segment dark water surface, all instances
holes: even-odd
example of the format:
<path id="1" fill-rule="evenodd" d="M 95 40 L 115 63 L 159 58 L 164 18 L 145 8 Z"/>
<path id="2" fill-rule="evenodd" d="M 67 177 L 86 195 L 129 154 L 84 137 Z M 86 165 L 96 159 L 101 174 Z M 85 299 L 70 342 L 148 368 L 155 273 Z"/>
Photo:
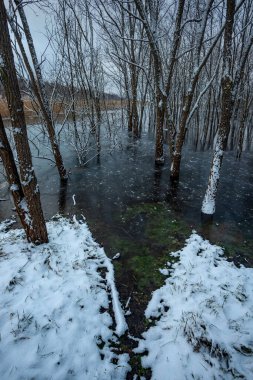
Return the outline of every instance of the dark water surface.
<path id="1" fill-rule="evenodd" d="M 110 152 L 109 147 L 103 148 L 99 162 L 95 159 L 89 161 L 85 167 L 78 167 L 74 151 L 66 137 L 61 147 L 66 167 L 71 171 L 67 186 L 61 186 L 56 169 L 50 161 L 34 158 L 34 164 L 40 187 L 44 213 L 47 220 L 57 213 L 70 215 L 76 214 L 79 218 L 83 213 L 96 240 L 105 247 L 106 253 L 111 257 L 120 251 L 121 257 L 115 264 L 117 283 L 123 304 L 129 300 L 129 308 L 132 313 L 129 317 L 130 333 L 137 334 L 144 329 L 143 310 L 150 296 L 150 291 L 154 290 L 160 283 L 156 276 L 159 265 L 167 260 L 167 255 L 171 250 L 182 247 L 185 239 L 193 229 L 214 243 L 225 246 L 227 255 L 238 263 L 242 262 L 247 265 L 253 265 L 253 152 L 244 152 L 240 161 L 235 159 L 235 152 L 225 152 L 217 200 L 217 210 L 212 224 L 202 224 L 200 210 L 207 182 L 212 154 L 211 151 L 197 152 L 185 147 L 179 184 L 171 185 L 169 177 L 169 159 L 167 158 L 164 166 L 159 168 L 154 166 L 154 144 L 152 135 L 144 132 L 141 139 L 134 140 L 123 131 L 119 147 Z M 0 201 L 0 219 L 2 220 L 14 214 L 7 186 L 3 185 L 0 191 L 0 198 L 5 200 Z M 38 155 L 37 149 L 33 146 L 33 154 Z"/>

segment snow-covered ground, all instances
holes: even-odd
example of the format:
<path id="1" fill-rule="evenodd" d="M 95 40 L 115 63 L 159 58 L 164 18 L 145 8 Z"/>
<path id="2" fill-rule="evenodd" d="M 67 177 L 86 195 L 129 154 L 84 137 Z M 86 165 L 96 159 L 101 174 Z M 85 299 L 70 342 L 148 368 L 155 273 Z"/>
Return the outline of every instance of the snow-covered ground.
<path id="1" fill-rule="evenodd" d="M 172 254 L 180 260 L 170 270 L 171 276 L 166 279 L 164 286 L 154 292 L 145 314 L 147 318 L 154 319 L 154 325 L 145 332 L 136 352 L 148 351 L 147 355 L 142 358 L 143 367 L 151 367 L 153 380 L 168 379 L 172 380 L 195 379 L 228 379 L 243 378 L 249 380 L 253 379 L 253 268 L 236 268 L 233 263 L 227 262 L 222 256 L 222 249 L 209 243 L 196 234 L 192 234 L 184 249 Z"/>
<path id="2" fill-rule="evenodd" d="M 117 343 L 117 335 L 123 334 L 127 328 L 115 286 L 113 267 L 103 250 L 94 242 L 86 224 L 78 222 L 75 219 L 71 222 L 63 218 L 47 223 L 50 243 L 38 246 L 27 243 L 22 230 L 11 230 L 6 232 L 7 222 L 0 225 L 0 380 L 25 379 L 103 379 L 124 379 L 129 368 L 127 354 L 116 355 L 110 347 L 110 341 Z M 114 324 L 110 314 L 114 314 Z"/>
<path id="3" fill-rule="evenodd" d="M 112 263 L 94 240 L 84 222 L 58 217 L 47 223 L 50 243 L 39 246 L 27 243 L 22 230 L 7 230 L 11 222 L 0 223 L 0 380 L 60 379 L 115 380 L 125 379 L 130 368 L 128 354 L 116 354 L 112 346 L 118 345 L 118 337 L 126 331 L 127 327 L 114 282 L 114 273 Z M 146 317 L 154 323 L 143 335 L 136 352 L 143 353 L 142 365 L 152 368 L 152 380 L 217 379 L 232 379 L 236 378 L 253 379 L 253 269 L 235 266 L 224 259 L 222 249 L 209 243 L 193 233 L 182 250 L 172 254 L 179 262 L 160 270 L 167 278 L 164 286 L 154 292 L 146 311 Z"/>

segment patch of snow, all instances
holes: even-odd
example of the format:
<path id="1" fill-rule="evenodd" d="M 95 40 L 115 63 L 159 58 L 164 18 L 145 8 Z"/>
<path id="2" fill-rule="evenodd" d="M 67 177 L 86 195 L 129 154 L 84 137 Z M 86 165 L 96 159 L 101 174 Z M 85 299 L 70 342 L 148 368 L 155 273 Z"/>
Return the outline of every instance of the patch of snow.
<path id="1" fill-rule="evenodd" d="M 108 284 L 110 288 L 113 307 L 116 324 L 116 334 L 119 336 L 123 335 L 126 331 L 128 327 L 124 316 L 124 313 L 121 306 L 119 299 L 118 291 L 117 291 L 114 280 L 114 268 L 110 260 L 108 258 L 107 260 L 107 266 L 108 270 L 106 273 L 106 279 Z"/>
<path id="2" fill-rule="evenodd" d="M 131 295 L 130 298 L 129 296 L 125 306 L 125 309 L 127 309 L 131 300 Z"/>
<path id="3" fill-rule="evenodd" d="M 11 219 L 7 219 L 4 221 L 0 223 L 0 233 L 3 232 L 7 231 L 11 226 L 16 223 L 15 217 L 13 215 Z M 0 256 L 1 258 L 1 254 L 0 252 Z"/>
<path id="4" fill-rule="evenodd" d="M 75 194 L 73 194 L 72 197 L 73 202 L 74 206 L 76 205 Z"/>
<path id="5" fill-rule="evenodd" d="M 34 177 L 30 176 L 26 179 L 28 180 L 22 181 L 21 182 L 22 186 L 26 186 L 29 185 L 30 181 L 31 182 L 33 178 Z"/>
<path id="6" fill-rule="evenodd" d="M 155 159 L 155 160 L 157 164 L 163 164 L 165 160 L 163 156 L 161 157 Z"/>
<path id="7" fill-rule="evenodd" d="M 113 256 L 112 260 L 115 260 L 120 258 L 120 253 L 117 253 Z"/>
<path id="8" fill-rule="evenodd" d="M 10 186 L 10 190 L 13 191 L 18 191 L 19 190 L 19 186 L 17 184 L 13 184 Z"/>
<path id="9" fill-rule="evenodd" d="M 17 127 L 16 127 L 12 129 L 14 134 L 22 134 L 22 129 Z M 15 121 L 13 120 L 15 119 L 11 118 L 12 121 Z"/>
<path id="10" fill-rule="evenodd" d="M 26 224 L 31 226 L 32 225 L 32 221 L 29 210 L 28 205 L 25 199 L 23 198 L 19 204 L 19 207 L 24 211 L 25 215 L 25 220 Z"/>
<path id="11" fill-rule="evenodd" d="M 30 184 L 29 183 L 34 179 L 34 169 L 32 166 L 29 170 L 28 168 L 27 170 L 24 177 L 25 177 L 23 181 L 21 182 L 22 184 L 22 186 L 26 186 Z M 37 192 L 37 189 L 36 190 Z"/>
<path id="12" fill-rule="evenodd" d="M 169 274 L 169 270 L 166 268 L 160 268 L 159 270 L 162 275 L 167 276 Z"/>
<path id="13" fill-rule="evenodd" d="M 250 380 L 253 376 L 253 268 L 238 267 L 222 258 L 223 251 L 220 247 L 212 245 L 196 234 L 192 234 L 183 249 L 173 254 L 179 261 L 172 266 L 171 277 L 167 278 L 164 286 L 154 292 L 145 313 L 146 319 L 155 318 L 155 325 L 149 328 L 143 335 L 136 352 L 149 352 L 142 359 L 143 366 L 152 368 L 152 380 L 166 379 L 168 375 L 171 380 L 192 379 L 233 379 L 238 377 Z"/>
<path id="14" fill-rule="evenodd" d="M 37 183 L 36 186 L 34 193 L 36 193 L 34 194 L 39 193 L 39 185 Z"/>
<path id="15" fill-rule="evenodd" d="M 3 233 L 0 225 L 0 353 L 1 360 L 0 369 L 0 378 L 13 380 L 28 379 L 92 379 L 124 379 L 130 368 L 128 362 L 129 358 L 127 354 L 118 355 L 110 348 L 110 340 L 116 344 L 118 340 L 115 332 L 119 335 L 125 332 L 127 327 L 118 297 L 114 282 L 113 266 L 102 248 L 94 241 L 86 224 L 76 221 L 72 222 L 59 216 L 58 219 L 47 223 L 49 243 L 37 246 L 27 242 L 23 230 L 13 230 Z M 109 312 L 110 301 L 112 304 L 117 327 L 113 331 L 113 319 Z"/>
<path id="16" fill-rule="evenodd" d="M 4 58 L 2 54 L 0 52 L 0 67 L 4 67 Z"/>

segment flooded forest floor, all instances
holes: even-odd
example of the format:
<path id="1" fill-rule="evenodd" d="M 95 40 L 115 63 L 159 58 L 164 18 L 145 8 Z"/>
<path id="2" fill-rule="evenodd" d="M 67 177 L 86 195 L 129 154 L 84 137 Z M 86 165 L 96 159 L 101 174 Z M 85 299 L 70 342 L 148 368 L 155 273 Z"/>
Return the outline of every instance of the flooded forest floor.
<path id="1" fill-rule="evenodd" d="M 49 220 L 53 215 L 60 213 L 66 216 L 84 215 L 95 240 L 104 247 L 107 254 L 111 258 L 120 253 L 119 258 L 114 260 L 116 284 L 119 291 L 122 304 L 125 309 L 129 332 L 128 336 L 122 338 L 121 350 L 130 354 L 136 343 L 131 337 L 140 337 L 141 332 L 145 331 L 149 323 L 145 318 L 144 313 L 152 291 L 163 285 L 164 277 L 159 270 L 169 261 L 176 260 L 169 254 L 182 248 L 193 229 L 212 243 L 224 247 L 226 257 L 239 265 L 253 266 L 253 171 L 253 154 L 245 151 L 239 161 L 234 152 L 225 152 L 216 206 L 217 210 L 212 223 L 202 223 L 200 209 L 207 183 L 212 155 L 212 151 L 194 151 L 189 144 L 184 147 L 180 180 L 175 184 L 171 183 L 169 177 L 170 162 L 167 156 L 164 167 L 155 167 L 154 162 L 154 142 L 152 133 L 143 132 L 142 137 L 136 140 L 122 130 L 122 142 L 117 149 L 102 149 L 99 162 L 95 159 L 91 160 L 83 167 L 79 167 L 73 150 L 65 141 L 61 146 L 66 167 L 70 169 L 69 180 L 66 186 L 61 186 L 55 167 L 47 160 L 34 157 L 34 164 L 40 187 L 45 218 Z M 14 213 L 7 185 L 0 188 L 0 216 L 1 220 L 11 217 Z M 130 363 L 134 371 L 140 375 L 150 376 L 140 365 L 140 357 L 133 355 Z"/>

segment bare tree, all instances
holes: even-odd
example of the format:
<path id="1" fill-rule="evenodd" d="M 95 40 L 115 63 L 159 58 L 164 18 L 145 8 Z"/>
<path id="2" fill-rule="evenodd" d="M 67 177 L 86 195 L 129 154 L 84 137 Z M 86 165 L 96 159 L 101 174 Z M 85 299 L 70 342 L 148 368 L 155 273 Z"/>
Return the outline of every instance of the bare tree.
<path id="1" fill-rule="evenodd" d="M 52 115 L 48 98 L 45 88 L 45 84 L 43 78 L 41 69 L 41 65 L 38 60 L 32 37 L 27 19 L 24 11 L 23 4 L 21 0 L 14 0 L 17 9 L 21 20 L 24 33 L 25 34 L 33 65 L 36 77 L 34 76 L 33 71 L 28 58 L 21 39 L 20 32 L 18 29 L 17 21 L 13 18 L 10 17 L 9 16 L 9 21 L 15 36 L 21 52 L 24 62 L 26 68 L 29 74 L 32 85 L 32 88 L 38 101 L 39 106 L 41 110 L 47 129 L 55 161 L 60 177 L 61 181 L 66 181 L 68 178 L 66 170 L 64 166 L 62 157 L 57 140 L 53 122 Z M 14 18 L 15 13 L 14 6 L 13 9 L 13 16 Z"/>
<path id="2" fill-rule="evenodd" d="M 217 35 L 212 44 L 205 54 L 203 58 L 201 56 L 201 50 L 203 43 L 207 22 L 211 9 L 214 0 L 209 0 L 204 11 L 203 15 L 198 27 L 197 35 L 195 45 L 195 51 L 193 54 L 193 62 L 192 69 L 193 73 L 190 78 L 190 82 L 188 86 L 186 94 L 184 98 L 183 106 L 179 123 L 179 127 L 175 145 L 175 150 L 173 156 L 171 167 L 171 179 L 175 180 L 179 178 L 181 160 L 183 143 L 184 143 L 186 132 L 186 127 L 190 113 L 193 100 L 194 93 L 199 80 L 202 69 L 205 67 L 206 63 L 212 52 L 221 34 L 221 30 Z"/>
<path id="3" fill-rule="evenodd" d="M 162 55 L 157 33 L 157 22 L 155 9 L 156 9 L 154 0 L 149 3 L 150 17 L 148 18 L 146 10 L 142 1 L 140 0 L 134 0 L 137 9 L 144 26 L 148 39 L 153 60 L 156 94 L 156 150 L 155 157 L 156 163 L 161 164 L 164 162 L 163 149 L 163 130 L 168 98 L 170 91 L 177 51 L 180 45 L 181 29 L 181 24 L 185 0 L 180 0 L 178 3 L 177 15 L 175 24 L 175 28 L 168 68 L 168 73 L 165 87 L 164 84 L 165 77 L 164 79 Z"/>
<path id="4" fill-rule="evenodd" d="M 26 230 L 28 240 L 38 244 L 48 242 L 48 237 L 40 201 L 40 193 L 32 162 L 30 148 L 28 142 L 27 132 L 22 100 L 18 83 L 11 44 L 7 21 L 7 16 L 4 1 L 0 0 L 0 74 L 4 87 L 12 123 L 14 139 L 19 163 L 20 179 L 24 196 L 19 202 L 19 206 L 23 211 L 25 215 L 25 221 L 28 226 Z M 17 174 L 14 172 L 13 174 L 15 179 Z M 20 188 L 20 192 L 19 196 L 23 195 Z M 21 186 L 17 183 L 18 188 Z"/>
<path id="5" fill-rule="evenodd" d="M 103 70 L 99 49 L 96 45 L 96 41 L 94 37 L 94 33 L 93 19 L 89 1 L 73 2 L 65 0 L 61 0 L 55 4 L 50 5 L 53 11 L 55 22 L 52 38 L 52 43 L 54 50 L 58 52 L 62 58 L 62 69 L 61 80 L 69 91 L 70 106 L 72 122 L 70 130 L 74 138 L 71 138 L 71 144 L 77 152 L 79 163 L 82 165 L 86 163 L 86 158 L 89 148 L 96 149 L 95 157 L 99 156 L 101 147 L 100 138 L 100 127 L 102 119 L 101 105 L 104 93 L 103 80 Z M 93 146 L 91 142 L 96 142 Z"/>

